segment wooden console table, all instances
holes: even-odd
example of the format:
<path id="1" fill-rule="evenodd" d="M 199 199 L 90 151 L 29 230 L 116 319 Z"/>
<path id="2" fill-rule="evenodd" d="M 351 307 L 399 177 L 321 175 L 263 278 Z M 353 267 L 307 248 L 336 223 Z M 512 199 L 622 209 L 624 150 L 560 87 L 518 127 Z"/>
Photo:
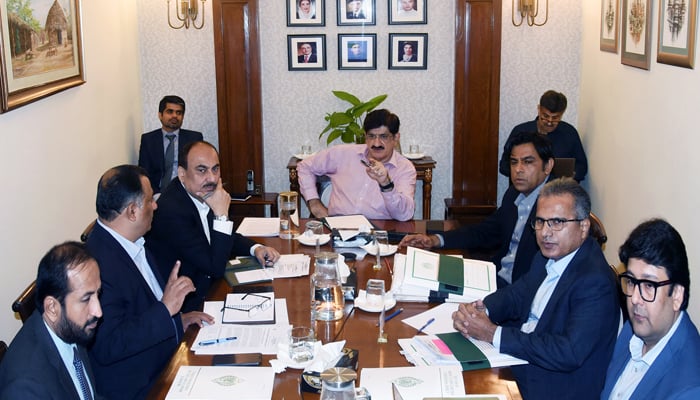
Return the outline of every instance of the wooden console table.
<path id="1" fill-rule="evenodd" d="M 422 219 L 431 219 L 431 213 L 432 173 L 436 165 L 436 161 L 429 156 L 424 156 L 423 158 L 411 160 L 416 170 L 417 175 L 416 179 L 423 182 L 422 195 Z M 290 190 L 298 192 L 300 188 L 299 185 L 297 169 L 297 163 L 302 160 L 294 156 L 292 156 L 289 161 L 287 167 L 289 171 Z"/>

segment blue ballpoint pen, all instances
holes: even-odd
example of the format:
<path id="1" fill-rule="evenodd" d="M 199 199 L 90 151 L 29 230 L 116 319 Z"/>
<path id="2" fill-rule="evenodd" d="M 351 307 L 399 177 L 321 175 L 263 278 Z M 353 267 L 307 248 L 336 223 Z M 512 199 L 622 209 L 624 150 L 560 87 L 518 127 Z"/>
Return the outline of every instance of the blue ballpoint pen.
<path id="1" fill-rule="evenodd" d="M 399 309 L 395 311 L 389 315 L 385 318 L 385 322 L 387 322 L 398 315 L 404 310 L 403 308 L 399 308 Z M 377 322 L 377 326 L 379 325 Z"/>
<path id="2" fill-rule="evenodd" d="M 435 321 L 435 318 L 431 318 L 418 330 L 417 334 L 418 334 L 422 333 L 425 328 L 426 328 Z"/>
<path id="3" fill-rule="evenodd" d="M 200 346 L 205 346 L 210 345 L 232 341 L 237 339 L 237 337 L 226 337 L 224 338 L 220 338 L 208 340 L 201 341 L 197 344 Z"/>

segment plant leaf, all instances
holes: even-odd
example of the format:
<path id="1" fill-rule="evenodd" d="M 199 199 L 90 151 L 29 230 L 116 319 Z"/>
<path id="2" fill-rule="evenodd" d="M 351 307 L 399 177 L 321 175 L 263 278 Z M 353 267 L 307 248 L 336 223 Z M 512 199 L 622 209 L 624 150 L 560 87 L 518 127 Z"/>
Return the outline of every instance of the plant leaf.
<path id="1" fill-rule="evenodd" d="M 350 103 L 354 106 L 358 106 L 357 105 L 362 103 L 357 97 L 347 92 L 343 91 L 333 91 L 332 93 L 338 98 L 345 101 Z"/>
<path id="2" fill-rule="evenodd" d="M 339 129 L 335 129 L 330 133 L 329 134 L 327 138 L 327 145 L 328 145 L 336 139 L 341 136 L 344 131 Z"/>

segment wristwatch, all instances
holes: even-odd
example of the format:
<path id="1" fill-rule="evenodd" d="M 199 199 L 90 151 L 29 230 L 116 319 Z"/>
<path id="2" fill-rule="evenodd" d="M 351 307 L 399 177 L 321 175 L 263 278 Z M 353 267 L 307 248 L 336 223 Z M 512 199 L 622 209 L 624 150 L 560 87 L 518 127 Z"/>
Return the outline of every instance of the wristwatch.
<path id="1" fill-rule="evenodd" d="M 216 216 L 215 215 L 214 220 L 224 222 L 230 221 L 229 220 L 227 216 L 228 215 L 223 215 L 219 216 Z"/>
<path id="2" fill-rule="evenodd" d="M 381 192 L 386 192 L 390 191 L 394 189 L 394 184 L 392 180 L 390 179 L 389 183 L 386 185 L 382 186 L 381 184 L 379 185 Z"/>

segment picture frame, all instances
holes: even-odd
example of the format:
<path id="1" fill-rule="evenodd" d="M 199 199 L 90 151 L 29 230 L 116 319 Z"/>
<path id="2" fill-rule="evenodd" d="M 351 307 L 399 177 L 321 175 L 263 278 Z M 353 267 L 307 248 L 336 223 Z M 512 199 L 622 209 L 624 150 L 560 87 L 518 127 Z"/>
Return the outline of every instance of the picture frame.
<path id="1" fill-rule="evenodd" d="M 401 34 L 397 33 L 389 33 L 389 69 L 420 70 L 427 70 L 428 40 L 428 33 Z"/>
<path id="2" fill-rule="evenodd" d="M 427 24 L 427 0 L 388 0 L 388 22 L 390 25 L 413 24 Z"/>
<path id="3" fill-rule="evenodd" d="M 308 34 L 304 35 L 287 35 L 288 49 L 288 71 L 319 71 L 326 70 L 326 47 L 325 43 L 326 39 L 326 34 L 317 35 Z M 307 54 L 309 60 L 305 60 Z"/>
<path id="4" fill-rule="evenodd" d="M 8 9 L 8 0 L 0 0 L 0 112 L 6 112 L 67 89 L 85 83 L 82 49 L 82 38 L 80 14 L 80 0 L 32 0 L 29 14 Z M 32 26 L 38 26 L 42 29 L 39 35 Z M 31 23 L 25 22 L 28 17 Z"/>
<path id="5" fill-rule="evenodd" d="M 610 52 L 617 53 L 619 42 L 619 23 L 620 19 L 619 6 L 619 0 L 601 0 L 601 17 L 600 40 L 600 50 Z"/>
<path id="6" fill-rule="evenodd" d="M 659 5 L 659 18 L 657 52 L 657 62 L 687 68 L 694 68 L 695 42 L 697 23 L 697 1 L 664 0 L 660 0 Z"/>
<path id="7" fill-rule="evenodd" d="M 622 64 L 643 69 L 648 70 L 650 65 L 651 31 L 651 0 L 623 0 L 622 24 L 621 59 Z"/>
<path id="8" fill-rule="evenodd" d="M 376 52 L 377 34 L 338 34 L 338 70 L 376 70 Z"/>
<path id="9" fill-rule="evenodd" d="M 325 26 L 325 0 L 287 0 L 287 27 L 304 26 Z"/>
<path id="10" fill-rule="evenodd" d="M 338 26 L 369 25 L 376 25 L 376 0 L 337 0 L 337 22 Z"/>

